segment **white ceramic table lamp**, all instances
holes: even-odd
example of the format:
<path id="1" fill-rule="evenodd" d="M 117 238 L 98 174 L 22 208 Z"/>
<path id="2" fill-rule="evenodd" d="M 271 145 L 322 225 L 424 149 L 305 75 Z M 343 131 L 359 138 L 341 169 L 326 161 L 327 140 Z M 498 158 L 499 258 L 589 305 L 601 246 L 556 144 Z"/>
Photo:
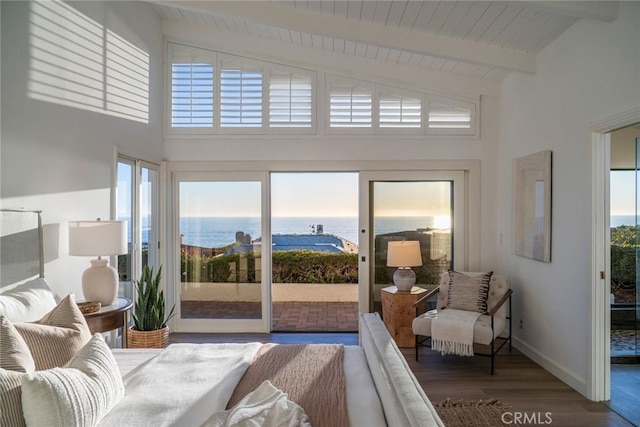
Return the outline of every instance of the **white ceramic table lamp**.
<path id="1" fill-rule="evenodd" d="M 69 223 L 69 254 L 76 256 L 98 256 L 98 258 L 90 261 L 91 267 L 85 270 L 82 277 L 82 287 L 85 300 L 95 302 L 100 302 L 103 306 L 113 304 L 116 299 L 119 281 L 116 269 L 108 265 L 109 261 L 100 257 L 127 253 L 127 221 L 103 221 L 99 220 L 93 221 L 73 221 Z"/>
<path id="2" fill-rule="evenodd" d="M 387 266 L 392 267 L 398 267 L 393 276 L 393 281 L 399 291 L 411 291 L 412 288 L 416 281 L 416 276 L 411 267 L 422 265 L 422 260 L 419 241 L 388 241 L 387 260 Z"/>

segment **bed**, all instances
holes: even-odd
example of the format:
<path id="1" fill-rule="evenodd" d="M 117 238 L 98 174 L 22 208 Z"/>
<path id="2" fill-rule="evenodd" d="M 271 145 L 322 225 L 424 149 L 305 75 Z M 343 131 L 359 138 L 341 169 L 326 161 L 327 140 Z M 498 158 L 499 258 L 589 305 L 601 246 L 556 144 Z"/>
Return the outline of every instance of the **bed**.
<path id="1" fill-rule="evenodd" d="M 313 425 L 332 425 L 331 418 L 340 408 L 332 406 L 335 399 L 345 401 L 347 418 L 343 425 L 360 426 L 443 426 L 442 422 L 377 314 L 360 314 L 360 346 L 316 345 L 297 346 L 254 343 L 240 344 L 175 344 L 160 350 L 111 349 L 124 383 L 124 398 L 118 401 L 99 422 L 98 426 L 191 426 L 216 425 L 217 414 L 234 410 L 247 411 L 255 401 L 248 400 L 253 394 L 258 400 L 264 387 L 271 386 L 270 391 L 276 393 L 278 381 L 307 383 L 303 386 L 291 386 L 295 396 L 307 396 L 311 406 L 322 406 L 327 415 L 318 415 L 318 409 L 299 405 L 303 411 L 314 413 L 315 418 L 306 418 Z M 17 237 L 42 240 L 42 227 L 39 213 L 24 213 L 25 217 L 33 218 L 33 232 L 25 232 L 24 220 L 16 220 L 16 212 L 10 212 L 11 221 L 7 220 L 7 212 L 1 212 L 2 248 L 8 250 L 7 242 L 15 246 Z M 258 369 L 256 361 L 272 360 L 277 378 L 265 376 Z M 322 364 L 303 357 L 313 357 L 323 360 L 337 358 L 331 372 L 328 364 L 315 374 L 313 369 Z M 0 288 L 5 297 L 18 289 L 25 289 L 19 286 Z M 40 252 L 37 274 L 43 271 L 43 258 Z M 13 234 L 11 226 L 21 223 L 17 232 Z M 42 247 L 40 242 L 30 242 L 31 247 Z M 339 371 L 340 379 L 334 379 L 332 371 Z M 27 307 L 27 311 L 37 309 L 37 303 Z M 11 257 L 10 261 L 15 268 L 16 258 Z M 260 383 L 265 377 L 273 380 Z M 345 387 L 337 387 L 342 380 Z"/>

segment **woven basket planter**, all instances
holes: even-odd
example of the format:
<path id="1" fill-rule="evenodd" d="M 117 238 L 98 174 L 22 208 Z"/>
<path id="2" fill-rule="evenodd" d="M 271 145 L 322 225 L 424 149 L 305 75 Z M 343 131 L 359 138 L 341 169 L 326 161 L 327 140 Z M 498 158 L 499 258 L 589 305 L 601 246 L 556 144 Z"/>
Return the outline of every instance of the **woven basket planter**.
<path id="1" fill-rule="evenodd" d="M 169 327 L 167 326 L 161 329 L 150 331 L 140 331 L 131 327 L 128 329 L 127 340 L 127 344 L 128 348 L 164 348 L 168 346 L 169 332 Z"/>

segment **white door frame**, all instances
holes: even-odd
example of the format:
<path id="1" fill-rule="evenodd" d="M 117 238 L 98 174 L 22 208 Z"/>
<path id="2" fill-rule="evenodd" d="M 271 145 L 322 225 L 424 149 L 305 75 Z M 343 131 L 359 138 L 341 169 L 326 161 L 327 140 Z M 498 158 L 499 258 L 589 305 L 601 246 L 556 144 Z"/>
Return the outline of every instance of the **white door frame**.
<path id="1" fill-rule="evenodd" d="M 270 173 L 277 172 L 359 172 L 360 174 L 372 172 L 400 172 L 408 174 L 415 172 L 458 171 L 464 173 L 465 201 L 465 268 L 476 272 L 481 266 L 481 160 L 465 159 L 463 160 L 427 160 L 399 161 L 395 160 L 383 161 L 309 161 L 176 161 L 163 163 L 164 180 L 167 186 L 165 204 L 168 213 L 166 222 L 168 234 L 165 238 L 169 250 L 165 251 L 167 270 L 166 276 L 174 280 L 179 276 L 179 258 L 174 250 L 179 244 L 177 232 L 180 219 L 176 217 L 177 191 L 176 175 L 192 173 L 249 172 L 257 172 L 266 174 L 265 194 L 263 191 L 264 203 L 269 212 L 263 212 L 263 231 L 263 236 L 269 240 L 262 243 L 270 245 L 270 224 L 266 224 L 270 214 Z M 173 285 L 173 291 L 168 291 L 168 305 L 180 302 L 179 289 Z M 271 277 L 271 258 L 263 255 L 263 277 Z M 360 313 L 368 309 L 368 293 L 365 306 L 359 295 Z M 170 327 L 177 332 L 181 332 L 177 327 L 177 319 L 173 318 Z M 271 296 L 269 292 L 263 299 L 271 306 Z M 269 310 L 268 326 L 270 328 L 271 314 Z"/>
<path id="2" fill-rule="evenodd" d="M 592 251 L 591 291 L 589 296 L 591 312 L 588 339 L 589 345 L 588 358 L 587 397 L 594 401 L 610 400 L 610 331 L 611 327 L 610 308 L 610 231 L 609 182 L 610 160 L 610 143 L 609 132 L 640 122 L 640 105 L 631 109 L 609 117 L 591 126 L 592 166 Z"/>
<path id="3" fill-rule="evenodd" d="M 171 245 L 169 252 L 173 260 L 168 264 L 171 268 L 167 275 L 173 279 L 169 282 L 175 284 L 172 291 L 173 299 L 176 303 L 176 316 L 173 323 L 175 332 L 255 332 L 268 333 L 271 329 L 271 266 L 270 183 L 270 174 L 265 171 L 208 171 L 204 172 L 173 172 L 172 177 L 172 199 L 171 216 L 173 220 L 169 241 Z M 252 181 L 261 183 L 261 213 L 262 217 L 261 232 L 262 239 L 261 252 L 261 319 L 181 319 L 181 297 L 180 259 L 181 243 L 179 239 L 180 217 L 179 183 L 192 181 L 214 181 L 219 182 Z"/>

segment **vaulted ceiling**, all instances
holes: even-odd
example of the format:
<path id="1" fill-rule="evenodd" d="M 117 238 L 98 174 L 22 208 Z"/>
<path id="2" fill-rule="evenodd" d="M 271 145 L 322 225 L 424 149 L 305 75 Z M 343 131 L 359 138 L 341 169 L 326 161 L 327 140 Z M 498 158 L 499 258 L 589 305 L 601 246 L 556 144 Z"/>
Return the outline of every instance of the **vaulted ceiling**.
<path id="1" fill-rule="evenodd" d="M 379 68 L 389 76 L 395 70 L 405 78 L 421 75 L 439 79 L 446 83 L 447 79 L 484 85 L 489 93 L 511 72 L 536 73 L 536 53 L 581 19 L 594 19 L 609 22 L 617 18 L 618 8 L 617 2 L 554 1 L 370 1 L 366 0 L 272 1 L 169 1 L 153 2 L 164 20 L 164 33 L 179 40 L 210 40 L 219 46 L 221 38 L 234 45 L 251 47 L 272 57 L 284 56 L 307 65 L 313 65 L 314 59 L 321 63 L 335 63 L 349 59 L 360 68 Z"/>

